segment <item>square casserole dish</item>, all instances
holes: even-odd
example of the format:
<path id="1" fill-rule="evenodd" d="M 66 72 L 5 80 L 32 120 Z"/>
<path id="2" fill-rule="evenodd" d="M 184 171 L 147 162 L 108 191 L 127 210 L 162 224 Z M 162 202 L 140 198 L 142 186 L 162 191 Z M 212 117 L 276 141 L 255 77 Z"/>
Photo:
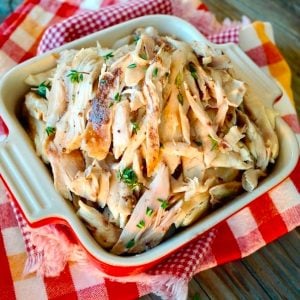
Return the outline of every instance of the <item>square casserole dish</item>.
<path id="1" fill-rule="evenodd" d="M 98 40 L 102 46 L 109 47 L 118 39 L 129 34 L 137 27 L 154 26 L 162 33 L 174 36 L 189 43 L 196 41 L 206 43 L 220 49 L 230 57 L 235 69 L 236 77 L 248 83 L 249 89 L 248 94 L 256 93 L 265 105 L 271 107 L 275 99 L 281 97 L 282 93 L 278 86 L 255 65 L 244 53 L 239 47 L 233 44 L 213 45 L 209 42 L 190 24 L 176 17 L 163 15 L 155 15 L 138 18 L 101 31 L 67 44 L 59 48 L 29 60 L 13 68 L 2 79 L 0 86 L 0 114 L 7 126 L 9 131 L 8 137 L 0 143 L 0 175 L 9 188 L 24 216 L 32 227 L 36 227 L 47 224 L 59 223 L 68 224 L 75 237 L 85 250 L 94 263 L 104 272 L 111 275 L 122 276 L 139 273 L 153 266 L 186 244 L 245 206 L 253 200 L 286 178 L 294 168 L 298 159 L 298 144 L 292 131 L 281 118 L 277 119 L 276 128 L 280 143 L 280 152 L 272 172 L 265 178 L 253 192 L 243 194 L 159 245 L 144 253 L 128 257 L 123 257 L 114 255 L 101 248 L 90 234 L 69 203 L 59 195 L 54 188 L 53 181 L 47 168 L 36 154 L 31 141 L 18 118 L 24 96 L 29 89 L 24 82 L 25 78 L 30 74 L 40 73 L 55 66 L 55 62 L 51 53 L 57 53 L 64 49 L 78 48 L 94 46 Z"/>

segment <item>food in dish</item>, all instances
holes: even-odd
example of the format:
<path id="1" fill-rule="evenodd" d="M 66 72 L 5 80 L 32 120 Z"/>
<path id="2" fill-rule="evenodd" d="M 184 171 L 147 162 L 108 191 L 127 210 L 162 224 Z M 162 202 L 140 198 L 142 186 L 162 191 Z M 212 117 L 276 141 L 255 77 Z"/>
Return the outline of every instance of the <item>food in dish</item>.
<path id="1" fill-rule="evenodd" d="M 84 221 L 97 242 L 109 251 L 119 255 L 140 253 L 159 244 L 170 230 L 190 225 L 219 205 L 246 191 L 250 192 L 257 186 L 259 179 L 267 175 L 269 164 L 275 162 L 279 149 L 277 136 L 274 130 L 276 114 L 254 97 L 248 97 L 245 83 L 235 78 L 230 61 L 221 51 L 196 42 L 190 45 L 173 37 L 159 34 L 154 27 L 138 28 L 133 34 L 118 40 L 111 49 L 103 48 L 98 44 L 94 47 L 77 50 L 65 50 L 56 55 L 57 67 L 46 72 L 29 76 L 25 82 L 31 86 L 31 91 L 25 96 L 24 113 L 27 127 L 37 153 L 51 168 L 56 190 L 65 198 L 72 202 L 77 213 Z"/>

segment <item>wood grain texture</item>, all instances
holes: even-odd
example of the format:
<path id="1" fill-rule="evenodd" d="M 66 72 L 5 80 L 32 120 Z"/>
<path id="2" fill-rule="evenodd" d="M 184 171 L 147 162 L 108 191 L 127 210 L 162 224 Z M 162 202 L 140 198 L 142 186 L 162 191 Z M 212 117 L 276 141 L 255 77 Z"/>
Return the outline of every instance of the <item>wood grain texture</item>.
<path id="1" fill-rule="evenodd" d="M 219 299 L 223 300 L 242 299 L 300 299 L 300 230 L 297 229 L 246 258 L 202 272 L 194 276 L 189 285 L 189 299 L 193 299 L 196 294 L 201 299 Z M 273 25 L 276 43 L 292 70 L 292 85 L 298 116 L 300 116 L 300 0 L 294 0 L 286 1 L 282 0 L 204 0 L 203 1 L 221 22 L 226 16 L 239 21 L 244 14 L 252 20 L 261 20 L 269 22 Z M 152 295 L 140 298 L 143 300 L 160 299 L 159 297 Z"/>

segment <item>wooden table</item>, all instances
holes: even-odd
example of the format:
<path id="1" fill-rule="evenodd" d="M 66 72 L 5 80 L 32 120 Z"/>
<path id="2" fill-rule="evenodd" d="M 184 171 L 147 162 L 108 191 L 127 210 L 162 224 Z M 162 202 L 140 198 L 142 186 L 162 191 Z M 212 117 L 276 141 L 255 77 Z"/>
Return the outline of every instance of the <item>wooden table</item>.
<path id="1" fill-rule="evenodd" d="M 189 284 L 189 299 L 196 299 L 196 295 L 203 299 L 300 299 L 300 255 L 300 230 L 298 229 L 288 234 L 277 241 L 267 246 L 245 259 L 214 268 L 197 274 Z M 208 6 L 210 10 L 216 14 L 219 20 L 228 17 L 239 20 L 243 14 L 254 20 L 258 19 L 271 22 L 274 28 L 277 44 L 291 67 L 293 75 L 292 85 L 294 92 L 298 115 L 300 115 L 300 0 L 277 0 L 273 1 L 269 0 L 203 0 Z M 0 20 L 13 8 L 22 0 L 3 0 L 0 9 Z M 160 299 L 153 295 L 142 297 L 142 300 Z"/>
<path id="2" fill-rule="evenodd" d="M 199 299 L 194 295 L 199 295 L 200 299 L 290 299 L 300 299 L 300 230 L 297 229 L 246 258 L 239 261 L 234 262 L 208 270 L 196 275 L 189 284 L 189 299 Z M 300 0 L 294 0 L 288 1 L 280 0 L 202 0 L 215 14 L 220 21 L 227 16 L 233 19 L 240 19 L 242 15 L 246 15 L 253 20 L 258 19 L 272 23 L 274 29 L 276 42 L 291 68 L 293 76 L 292 86 L 293 88 L 298 115 L 300 117 Z M 159 299 L 159 297 L 151 295 L 142 298 L 142 300 Z"/>

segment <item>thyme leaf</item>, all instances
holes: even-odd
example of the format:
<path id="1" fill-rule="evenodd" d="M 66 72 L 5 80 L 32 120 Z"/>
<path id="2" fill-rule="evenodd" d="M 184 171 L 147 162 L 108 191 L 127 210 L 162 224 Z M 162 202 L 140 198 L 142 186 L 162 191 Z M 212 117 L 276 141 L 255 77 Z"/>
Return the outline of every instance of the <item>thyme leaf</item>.
<path id="1" fill-rule="evenodd" d="M 87 72 L 82 72 L 75 70 L 70 70 L 70 71 L 67 76 L 68 77 L 69 77 L 72 83 L 80 83 L 78 82 L 83 81 L 83 74 L 90 74 Z"/>
<path id="2" fill-rule="evenodd" d="M 113 52 L 110 52 L 106 54 L 107 55 L 102 56 L 105 62 L 109 59 L 114 57 L 114 56 Z"/>
<path id="3" fill-rule="evenodd" d="M 128 187 L 132 189 L 133 190 L 141 186 L 142 186 L 142 184 L 138 182 L 138 178 L 136 174 L 133 169 L 129 168 L 126 168 L 121 171 L 120 169 L 117 173 L 117 179 L 121 181 L 128 185 Z"/>
<path id="4" fill-rule="evenodd" d="M 145 221 L 144 220 L 140 220 L 140 221 L 136 226 L 141 229 L 145 227 Z"/>
<path id="5" fill-rule="evenodd" d="M 177 98 L 180 104 L 183 105 L 184 99 L 182 94 L 180 92 L 177 96 Z"/>
<path id="6" fill-rule="evenodd" d="M 56 130 L 56 128 L 48 126 L 48 128 L 47 126 L 45 130 L 48 136 L 55 134 Z"/>
<path id="7" fill-rule="evenodd" d="M 35 90 L 38 95 L 46 99 L 46 93 L 47 89 L 49 90 L 51 89 L 51 85 L 50 82 L 44 81 L 41 83 L 36 87 L 31 90 Z"/>
<path id="8" fill-rule="evenodd" d="M 160 198 L 156 199 L 161 203 L 161 207 L 162 209 L 166 209 L 169 205 L 168 201 Z"/>
<path id="9" fill-rule="evenodd" d="M 138 65 L 135 63 L 133 63 L 129 65 L 126 67 L 132 69 L 136 67 Z"/>
<path id="10" fill-rule="evenodd" d="M 132 132 L 135 134 L 137 134 L 137 132 L 140 128 L 137 122 L 131 121 L 132 128 Z"/>
<path id="11" fill-rule="evenodd" d="M 148 207 L 146 209 L 146 215 L 150 217 L 153 213 L 153 209 L 152 209 Z"/>
<path id="12" fill-rule="evenodd" d="M 158 68 L 157 67 L 155 68 L 154 69 L 152 73 L 152 76 L 155 77 L 157 77 L 158 73 Z"/>
<path id="13" fill-rule="evenodd" d="M 217 149 L 219 145 L 217 140 L 215 140 L 211 135 L 207 136 L 209 137 L 211 142 L 212 148 L 211 146 L 211 151 L 213 151 Z"/>
<path id="14" fill-rule="evenodd" d="M 127 250 L 128 249 L 132 248 L 135 244 L 135 241 L 136 240 L 132 239 L 131 240 L 130 239 L 126 245 Z"/>

